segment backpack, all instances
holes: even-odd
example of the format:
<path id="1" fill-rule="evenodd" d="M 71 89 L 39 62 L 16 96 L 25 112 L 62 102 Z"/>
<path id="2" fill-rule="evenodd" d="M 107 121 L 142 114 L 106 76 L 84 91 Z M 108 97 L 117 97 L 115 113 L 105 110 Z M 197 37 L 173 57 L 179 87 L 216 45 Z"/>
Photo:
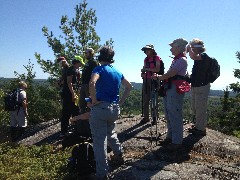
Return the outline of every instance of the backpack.
<path id="1" fill-rule="evenodd" d="M 69 159 L 68 167 L 70 168 L 70 171 L 74 172 L 81 176 L 84 176 L 89 175 L 96 172 L 96 163 L 94 157 L 94 153 L 92 144 L 88 142 L 82 142 L 82 143 L 75 145 L 72 150 L 72 155 Z"/>
<path id="2" fill-rule="evenodd" d="M 164 68 L 165 70 L 164 65 L 164 64 L 162 60 L 160 58 L 160 68 L 159 72 L 156 73 L 159 75 L 163 75 L 164 73 Z M 154 56 L 153 59 L 154 66 L 156 67 L 156 56 Z"/>
<path id="3" fill-rule="evenodd" d="M 215 58 L 207 56 L 207 54 L 203 53 L 203 55 L 205 55 L 210 62 L 209 63 L 208 76 L 208 80 L 211 84 L 212 83 L 220 76 L 220 66 L 218 62 Z"/>
<path id="4" fill-rule="evenodd" d="M 20 89 L 14 89 L 14 90 L 8 93 L 7 94 L 4 98 L 4 102 L 5 110 L 8 111 L 14 111 L 20 108 L 21 104 L 20 102 L 19 104 L 19 95 L 22 90 Z"/>
<path id="5" fill-rule="evenodd" d="M 164 73 L 164 64 L 162 60 L 160 60 L 160 71 L 156 74 L 163 75 Z M 155 62 L 156 62 L 156 61 L 155 60 Z"/>

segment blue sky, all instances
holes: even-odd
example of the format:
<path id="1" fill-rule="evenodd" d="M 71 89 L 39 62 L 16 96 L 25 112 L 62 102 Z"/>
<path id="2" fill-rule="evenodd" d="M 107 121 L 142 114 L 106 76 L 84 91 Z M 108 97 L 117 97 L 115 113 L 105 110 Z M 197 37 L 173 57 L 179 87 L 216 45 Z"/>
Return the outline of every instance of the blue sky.
<path id="1" fill-rule="evenodd" d="M 197 37 L 203 40 L 207 49 L 207 53 L 217 59 L 221 66 L 221 76 L 212 85 L 211 89 L 217 89 L 222 90 L 230 83 L 238 81 L 233 76 L 233 68 L 240 68 L 235 55 L 236 51 L 240 51 L 240 9 L 240 0 L 234 0 L 150 0 L 87 0 L 88 7 L 96 10 L 97 22 L 96 30 L 103 43 L 110 38 L 114 39 L 115 58 L 116 62 L 114 64 L 125 76 L 130 82 L 142 82 L 140 75 L 140 70 L 142 67 L 145 56 L 141 49 L 145 45 L 150 43 L 154 45 L 157 52 L 164 62 L 167 70 L 171 63 L 169 43 L 173 40 L 181 37 L 190 40 Z M 34 70 L 38 78 L 47 78 L 49 74 L 44 74 L 42 70 L 37 63 L 34 54 L 36 52 L 40 53 L 43 59 L 54 59 L 53 52 L 48 46 L 46 39 L 41 30 L 43 26 L 47 26 L 57 37 L 61 34 L 59 28 L 61 16 L 66 14 L 70 18 L 75 17 L 75 6 L 83 1 L 77 0 L 0 0 L 0 20 L 1 24 L 0 33 L 0 60 L 1 64 L 0 69 L 0 77 L 14 77 L 14 70 L 21 74 L 27 72 L 22 65 L 27 65 L 29 58 L 34 65 Z M 188 57 L 188 70 L 190 74 L 194 62 Z"/>

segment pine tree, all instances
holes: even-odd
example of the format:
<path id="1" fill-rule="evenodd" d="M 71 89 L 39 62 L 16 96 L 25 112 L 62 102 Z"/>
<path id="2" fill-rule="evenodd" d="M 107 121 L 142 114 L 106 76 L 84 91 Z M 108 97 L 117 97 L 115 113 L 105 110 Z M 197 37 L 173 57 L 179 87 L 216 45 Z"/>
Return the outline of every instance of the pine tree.
<path id="1" fill-rule="evenodd" d="M 56 60 L 58 56 L 64 56 L 71 65 L 70 60 L 76 55 L 84 56 L 84 50 L 88 47 L 92 47 L 96 51 L 100 46 L 100 38 L 97 34 L 95 29 L 97 21 L 96 11 L 91 8 L 89 10 L 87 7 L 88 3 L 84 0 L 82 4 L 76 5 L 75 12 L 75 18 L 69 19 L 67 15 L 62 16 L 59 28 L 61 29 L 62 33 L 58 38 L 54 36 L 53 32 L 48 30 L 48 28 L 44 26 L 42 29 L 42 31 L 47 40 L 48 45 L 52 48 L 54 55 L 56 58 L 55 60 L 45 60 L 41 59 L 41 55 L 35 52 L 35 56 L 43 71 L 50 74 L 50 79 L 55 79 L 59 76 L 60 70 L 56 63 Z M 113 46 L 113 41 L 110 37 L 110 40 L 106 41 L 105 45 Z"/>
<path id="2" fill-rule="evenodd" d="M 230 89 L 234 90 L 232 91 L 239 94 L 236 95 L 239 96 L 240 94 L 240 83 L 238 82 L 230 84 Z M 234 77 L 238 78 L 239 80 L 240 78 L 240 69 L 234 69 Z M 238 58 L 238 63 L 240 63 L 240 51 L 239 51 L 237 53 L 236 51 L 237 60 Z"/>
<path id="3" fill-rule="evenodd" d="M 237 83 L 231 83 L 226 89 L 224 92 L 224 97 L 221 101 L 222 105 L 222 110 L 223 110 L 220 116 L 220 118 L 218 124 L 220 128 L 220 130 L 224 132 L 229 134 L 233 134 L 237 136 L 238 137 L 240 137 L 240 120 L 239 122 L 240 116 L 240 86 L 239 82 L 235 82 Z M 240 79 L 240 69 L 234 69 L 234 77 Z M 229 89 L 236 93 L 236 96 L 234 97 L 229 97 Z M 236 54 L 239 64 L 240 62 L 240 53 L 239 50 Z"/>

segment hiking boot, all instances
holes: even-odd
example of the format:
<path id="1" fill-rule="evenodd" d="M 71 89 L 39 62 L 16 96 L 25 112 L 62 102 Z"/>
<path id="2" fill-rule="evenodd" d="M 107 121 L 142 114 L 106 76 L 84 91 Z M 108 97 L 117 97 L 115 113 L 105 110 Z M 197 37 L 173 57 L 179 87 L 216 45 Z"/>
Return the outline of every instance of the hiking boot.
<path id="1" fill-rule="evenodd" d="M 190 133 L 196 136 L 206 136 L 206 130 L 199 130 L 195 127 L 191 129 L 190 128 L 189 133 Z"/>
<path id="2" fill-rule="evenodd" d="M 150 121 L 144 118 L 140 121 L 140 124 L 145 124 L 149 122 Z"/>
<path id="3" fill-rule="evenodd" d="M 171 144 L 172 143 L 172 139 L 168 138 L 164 138 L 166 139 L 160 141 L 159 145 L 161 146 L 165 146 Z"/>

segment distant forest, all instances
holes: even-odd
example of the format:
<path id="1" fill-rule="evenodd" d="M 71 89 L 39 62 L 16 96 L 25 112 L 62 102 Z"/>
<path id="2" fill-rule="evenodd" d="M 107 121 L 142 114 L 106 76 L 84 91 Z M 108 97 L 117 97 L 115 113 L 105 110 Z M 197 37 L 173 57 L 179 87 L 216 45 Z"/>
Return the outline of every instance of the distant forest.
<path id="1" fill-rule="evenodd" d="M 210 90 L 210 92 L 209 96 L 213 96 L 222 97 L 224 96 L 224 91 L 222 90 Z M 5 78 L 1 77 L 0 80 L 0 88 L 2 88 L 5 83 L 11 80 L 13 80 L 13 78 Z M 47 80 L 45 79 L 34 79 L 34 82 L 40 85 L 43 84 L 48 84 Z M 132 82 L 131 83 L 134 88 L 135 89 L 137 90 L 141 90 L 142 86 L 142 83 L 138 83 Z M 229 97 L 235 97 L 236 95 L 236 94 L 230 91 L 229 93 Z M 190 95 L 188 94 L 190 93 L 186 93 L 186 96 Z"/>
<path id="2" fill-rule="evenodd" d="M 209 96 L 214 96 L 223 97 L 224 95 L 224 91 L 222 90 L 210 90 L 210 92 Z M 132 86 L 133 84 L 134 89 L 141 90 L 142 86 L 142 83 L 139 83 L 131 82 Z M 237 95 L 235 93 L 231 92 L 229 92 L 229 96 L 231 97 L 235 97 Z M 186 93 L 186 96 L 190 95 L 188 94 L 190 93 Z"/>

